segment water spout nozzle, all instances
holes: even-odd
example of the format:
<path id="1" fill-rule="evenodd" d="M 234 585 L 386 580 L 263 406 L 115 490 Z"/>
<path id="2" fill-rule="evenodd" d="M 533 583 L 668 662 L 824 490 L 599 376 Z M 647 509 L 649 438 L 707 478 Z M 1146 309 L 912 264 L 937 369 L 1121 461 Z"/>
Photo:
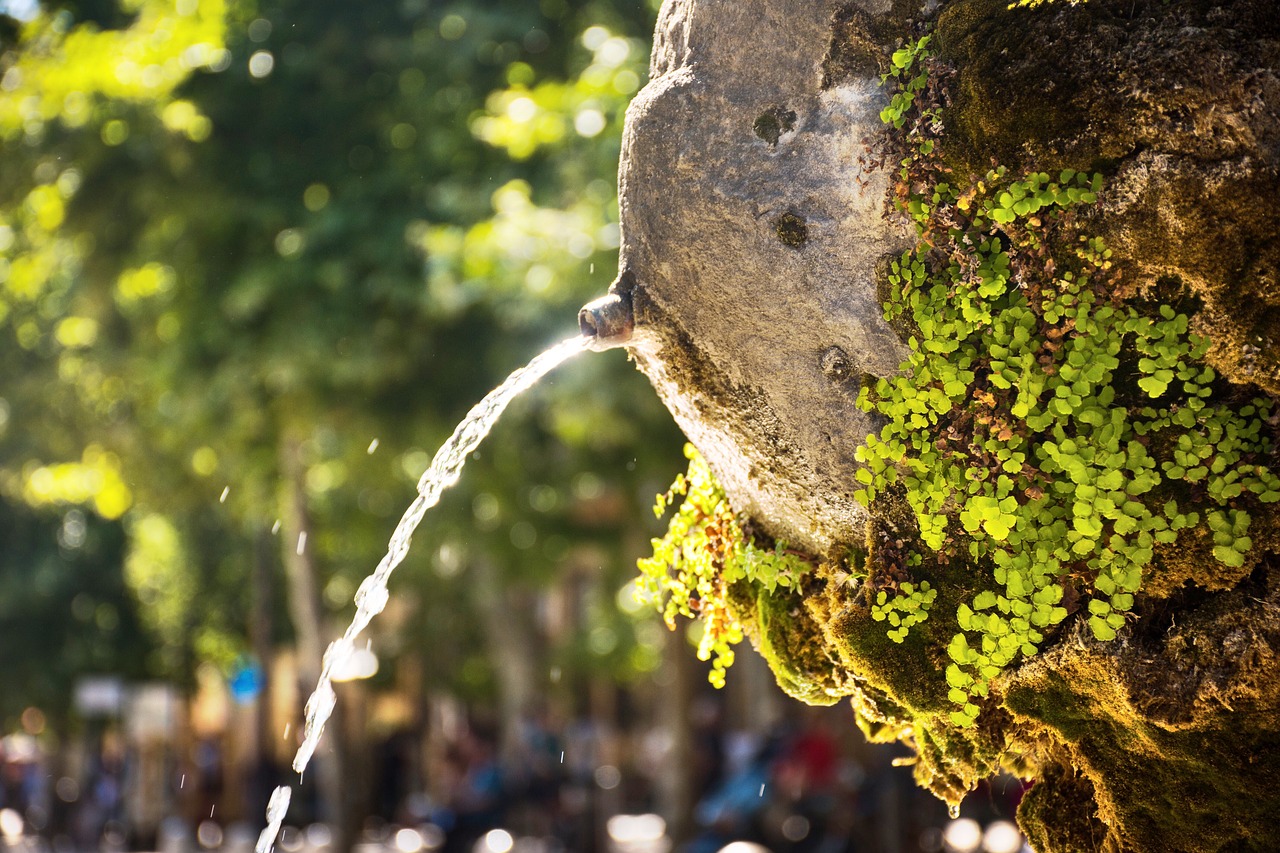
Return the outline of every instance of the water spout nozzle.
<path id="1" fill-rule="evenodd" d="M 581 332 L 590 341 L 589 348 L 597 352 L 624 345 L 630 341 L 634 327 L 634 317 L 630 296 L 615 292 L 590 302 L 579 311 L 578 319 Z"/>

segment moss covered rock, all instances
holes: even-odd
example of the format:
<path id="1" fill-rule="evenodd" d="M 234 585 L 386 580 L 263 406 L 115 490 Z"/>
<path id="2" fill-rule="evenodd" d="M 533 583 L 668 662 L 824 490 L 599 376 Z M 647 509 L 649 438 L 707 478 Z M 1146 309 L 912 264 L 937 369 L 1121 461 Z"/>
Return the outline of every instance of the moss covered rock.
<path id="1" fill-rule="evenodd" d="M 1092 849 L 1195 851 L 1273 850 L 1277 842 L 1277 789 L 1280 767 L 1269 758 L 1280 751 L 1280 679 L 1276 678 L 1280 640 L 1280 577 L 1270 565 L 1232 591 L 1213 594 L 1189 593 L 1135 624 L 1121 643 L 1102 644 L 1080 634 L 1020 669 L 1004 687 L 1004 703 L 1015 725 L 1044 739 L 1040 778 L 1018 815 L 1040 850 Z"/>
<path id="2" fill-rule="evenodd" d="M 1098 230 L 1130 269 L 1135 286 L 1153 286 L 1162 279 L 1174 277 L 1205 303 L 1196 323 L 1213 340 L 1210 363 L 1235 381 L 1256 383 L 1272 394 L 1280 393 L 1280 206 L 1274 202 L 1280 192 L 1280 18 L 1271 0 L 1093 0 L 1011 10 L 1005 0 L 955 0 L 939 13 L 936 32 L 940 52 L 956 69 L 956 97 L 948 128 L 950 157 L 958 173 L 985 170 L 994 160 L 1017 172 L 1071 168 L 1108 172 L 1110 189 L 1097 212 Z"/>
<path id="3" fill-rule="evenodd" d="M 623 272 L 614 289 L 630 295 L 637 325 L 632 352 L 751 528 L 809 552 L 812 571 L 796 586 L 728 585 L 726 604 L 792 696 L 821 705 L 849 696 L 857 723 L 871 739 L 902 741 L 917 750 L 916 780 L 953 804 L 984 777 L 1003 768 L 1033 782 L 1018 817 L 1037 851 L 1266 851 L 1280 848 L 1280 789 L 1273 762 L 1280 740 L 1280 514 L 1249 495 L 1210 500 L 1196 481 L 1160 484 L 1148 503 L 1252 516 L 1248 534 L 1191 523 L 1143 557 L 1141 590 L 1122 609 L 1100 609 L 1099 568 L 1065 559 L 1053 616 L 1016 660 L 977 682 L 951 672 L 958 616 L 970 603 L 995 609 L 990 549 L 965 550 L 984 531 L 1008 535 L 1008 509 L 959 521 L 960 505 L 943 500 L 933 512 L 950 525 L 925 531 L 901 488 L 883 488 L 868 512 L 859 505 L 859 448 L 881 425 L 880 412 L 856 405 L 861 392 L 894 375 L 930 319 L 880 313 L 903 274 L 884 261 L 913 243 L 908 226 L 885 212 L 925 190 L 896 172 L 902 152 L 879 125 L 888 98 L 875 77 L 903 65 L 903 45 L 929 31 L 937 76 L 921 83 L 919 97 L 930 99 L 929 139 L 955 187 L 968 188 L 998 164 L 1014 176 L 1070 170 L 1101 175 L 1107 188 L 1085 209 L 1066 211 L 1072 225 L 1023 232 L 1024 246 L 1070 234 L 1071 246 L 1048 246 L 1033 259 L 1050 271 L 1076 250 L 1076 236 L 1101 236 L 1112 252 L 1102 299 L 1154 318 L 1166 307 L 1211 341 L 1212 397 L 1226 407 L 1280 395 L 1280 79 L 1280 20 L 1270 0 L 1093 0 L 1010 9 L 1008 0 L 788 2 L 784 0 L 668 0 L 660 19 L 650 83 L 629 115 L 622 173 Z M 924 582 L 936 593 L 927 618 L 886 625 L 886 613 L 913 614 Z M 1115 384 L 1138 386 L 1137 354 L 1118 350 Z M 1036 479 L 1014 499 L 1034 500 L 1055 483 Z M 945 241 L 946 227 L 926 233 L 921 258 Z M 1254 450 L 1244 464 L 1278 468 L 1275 455 Z M 1019 241 L 991 231 L 990 258 Z M 1020 260 L 1009 275 L 1016 288 L 1034 288 Z M 1171 453 L 1166 434 L 1145 438 L 1152 454 Z M 958 427 L 940 443 L 972 437 Z"/>

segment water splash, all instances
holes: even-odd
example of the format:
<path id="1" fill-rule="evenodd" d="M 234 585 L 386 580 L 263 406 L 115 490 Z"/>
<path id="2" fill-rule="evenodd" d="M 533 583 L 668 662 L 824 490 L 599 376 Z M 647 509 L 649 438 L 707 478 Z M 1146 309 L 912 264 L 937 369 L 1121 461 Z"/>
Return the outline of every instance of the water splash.
<path id="1" fill-rule="evenodd" d="M 273 792 L 270 798 L 266 814 L 267 820 L 267 825 L 261 833 L 255 849 L 260 853 L 267 853 L 273 846 L 290 803 L 292 791 L 289 786 L 279 786 Z"/>
<path id="2" fill-rule="evenodd" d="M 321 674 L 316 687 L 306 704 L 304 735 L 291 765 L 301 775 L 315 752 L 324 728 L 337 702 L 331 676 L 355 651 L 355 639 L 388 602 L 387 580 L 408 553 L 412 535 L 427 511 L 438 503 L 442 493 L 457 482 L 467 459 L 487 435 L 508 404 L 558 365 L 589 348 L 591 338 L 576 335 L 552 347 L 512 374 L 470 411 L 435 455 L 417 485 L 417 496 L 403 515 L 392 534 L 387 551 L 373 572 L 361 584 L 355 596 L 356 614 L 343 635 L 330 644 L 324 655 Z M 272 795 L 267 813 L 268 824 L 257 842 L 254 853 L 271 853 L 291 797 L 291 787 L 281 785 Z"/>

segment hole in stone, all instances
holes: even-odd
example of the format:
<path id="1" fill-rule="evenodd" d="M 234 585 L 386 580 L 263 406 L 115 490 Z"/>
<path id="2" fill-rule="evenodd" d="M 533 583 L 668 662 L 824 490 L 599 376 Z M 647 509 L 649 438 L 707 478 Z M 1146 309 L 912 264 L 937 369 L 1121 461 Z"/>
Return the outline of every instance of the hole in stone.
<path id="1" fill-rule="evenodd" d="M 842 382 L 850 377 L 854 369 L 853 364 L 845 351 L 840 346 L 831 346 L 821 353 L 819 361 L 820 368 L 825 376 L 833 382 Z"/>
<path id="2" fill-rule="evenodd" d="M 790 131 L 794 128 L 797 116 L 795 112 L 780 106 L 775 106 L 767 110 L 754 120 L 753 129 L 757 137 L 765 141 L 771 146 L 775 146 L 783 133 Z"/>
<path id="3" fill-rule="evenodd" d="M 599 330 L 596 318 L 591 310 L 585 308 L 579 311 L 578 320 L 581 334 L 586 337 L 593 338 L 597 337 Z"/>
<path id="4" fill-rule="evenodd" d="M 808 241 L 807 227 L 804 218 L 792 212 L 787 212 L 775 219 L 773 224 L 779 240 L 786 245 L 795 248 L 803 246 Z"/>

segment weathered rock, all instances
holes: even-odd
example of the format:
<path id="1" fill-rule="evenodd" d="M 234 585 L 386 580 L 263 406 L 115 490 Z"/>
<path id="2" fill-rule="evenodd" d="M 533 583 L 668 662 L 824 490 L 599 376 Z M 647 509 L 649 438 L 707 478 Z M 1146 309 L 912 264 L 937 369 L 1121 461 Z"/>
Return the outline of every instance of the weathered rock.
<path id="1" fill-rule="evenodd" d="M 1193 593 L 1140 623 L 1123 642 L 1098 643 L 1081 632 L 1020 668 L 1005 686 L 1005 706 L 1013 712 L 1017 725 L 1043 736 L 1037 782 L 1019 810 L 1020 820 L 1040 851 L 1092 849 L 1183 852 L 1275 849 L 1280 837 L 1275 792 L 1280 784 L 1280 767 L 1269 758 L 1280 753 L 1280 576 L 1265 571 L 1231 592 L 1205 596 Z"/>
<path id="2" fill-rule="evenodd" d="M 883 217 L 888 182 L 885 170 L 874 165 L 882 100 L 872 53 L 857 74 L 849 74 L 850 50 L 830 56 L 837 3 L 760 0 L 686 0 L 666 4 L 659 19 L 650 82 L 629 109 L 620 182 L 623 236 L 620 288 L 631 292 L 637 333 L 630 348 L 685 432 L 701 450 L 734 501 L 775 535 L 815 552 L 861 538 L 865 515 L 853 500 L 854 451 L 874 425 L 853 405 L 863 373 L 882 376 L 895 370 L 907 352 L 882 319 L 874 278 L 878 260 L 908 246 L 906 233 Z"/>

